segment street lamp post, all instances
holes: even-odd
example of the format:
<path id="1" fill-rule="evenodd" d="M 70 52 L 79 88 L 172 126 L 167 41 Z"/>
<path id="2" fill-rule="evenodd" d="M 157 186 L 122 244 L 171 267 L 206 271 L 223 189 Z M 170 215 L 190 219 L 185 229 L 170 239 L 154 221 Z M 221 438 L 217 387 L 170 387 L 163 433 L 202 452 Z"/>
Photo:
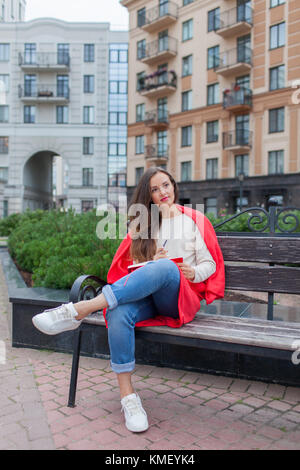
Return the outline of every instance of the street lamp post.
<path id="1" fill-rule="evenodd" d="M 243 200 L 243 184 L 245 176 L 244 173 L 240 172 L 238 176 L 240 194 L 239 201 L 240 212 L 242 211 L 243 207 L 242 198 Z"/>

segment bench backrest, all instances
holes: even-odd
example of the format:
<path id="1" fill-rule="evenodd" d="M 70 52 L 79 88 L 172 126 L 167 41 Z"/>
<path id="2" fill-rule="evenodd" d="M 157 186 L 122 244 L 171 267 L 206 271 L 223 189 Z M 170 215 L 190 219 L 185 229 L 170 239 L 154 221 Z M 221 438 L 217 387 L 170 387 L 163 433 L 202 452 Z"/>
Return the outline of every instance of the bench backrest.
<path id="1" fill-rule="evenodd" d="M 221 233 L 223 234 L 216 234 L 222 251 L 225 263 L 225 281 L 226 289 L 275 293 L 279 293 L 300 294 L 300 237 L 295 237 L 245 236 Z M 298 264 L 298 266 L 285 266 Z"/>

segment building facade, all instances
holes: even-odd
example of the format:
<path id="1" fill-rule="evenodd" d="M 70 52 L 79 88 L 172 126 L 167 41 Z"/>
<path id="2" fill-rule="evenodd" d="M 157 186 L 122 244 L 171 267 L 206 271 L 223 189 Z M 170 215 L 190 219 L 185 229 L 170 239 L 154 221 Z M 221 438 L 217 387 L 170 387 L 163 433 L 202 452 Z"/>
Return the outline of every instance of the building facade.
<path id="1" fill-rule="evenodd" d="M 216 214 L 225 207 L 231 213 L 241 208 L 260 205 L 267 208 L 271 197 L 283 205 L 300 205 L 300 3 L 294 0 L 149 0 L 121 0 L 122 5 L 128 8 L 130 25 L 129 50 L 128 162 L 127 167 L 128 196 L 130 195 L 144 170 L 153 165 L 166 167 L 179 183 L 181 203 L 204 204 L 206 210 Z"/>
<path id="2" fill-rule="evenodd" d="M 120 167 L 108 168 L 108 151 L 110 130 L 108 125 L 109 113 L 109 101 L 108 97 L 110 44 L 118 44 L 118 48 L 127 48 L 128 37 L 126 32 L 110 31 L 109 23 L 71 23 L 51 18 L 22 21 L 18 18 L 0 23 L 0 80 L 1 92 L 0 115 L 0 179 L 5 179 L 4 198 L 4 215 L 29 209 L 48 208 L 53 205 L 53 161 L 57 162 L 55 169 L 56 180 L 54 198 L 59 206 L 71 207 L 78 211 L 86 211 L 108 201 L 108 169 L 111 173 L 118 171 Z M 15 10 L 19 4 L 21 13 L 25 2 L 15 2 Z M 127 82 L 126 67 L 122 79 Z"/>

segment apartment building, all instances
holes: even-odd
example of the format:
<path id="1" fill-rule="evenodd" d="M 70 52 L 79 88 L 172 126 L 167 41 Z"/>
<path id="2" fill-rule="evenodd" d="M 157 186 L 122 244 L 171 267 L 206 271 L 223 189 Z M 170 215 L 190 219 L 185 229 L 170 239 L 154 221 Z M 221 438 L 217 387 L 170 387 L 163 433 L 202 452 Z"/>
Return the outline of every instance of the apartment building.
<path id="1" fill-rule="evenodd" d="M 127 97 L 127 59 L 128 33 L 120 31 L 111 31 L 108 23 L 72 23 L 50 18 L 43 18 L 25 22 L 23 16 L 11 20 L 11 9 L 4 8 L 4 21 L 0 23 L 0 89 L 1 93 L 0 114 L 0 179 L 4 180 L 4 216 L 27 209 L 48 208 L 53 205 L 53 161 L 57 178 L 55 190 L 55 200 L 59 206 L 72 207 L 78 212 L 89 210 L 108 201 L 112 179 L 117 180 L 120 194 L 127 192 L 119 173 L 126 173 L 126 162 L 118 160 L 118 153 L 113 166 L 107 155 L 110 143 L 119 142 L 122 129 L 124 147 L 120 147 L 126 158 L 127 142 L 126 128 L 127 118 L 120 125 L 112 119 L 109 124 L 109 110 L 115 112 L 113 100 L 108 97 L 112 73 L 118 88 L 120 79 L 126 83 L 126 101 Z M 23 14 L 26 2 L 15 2 L 14 10 Z M 11 8 L 12 2 L 2 0 L 2 4 Z"/>
<path id="2" fill-rule="evenodd" d="M 216 214 L 225 207 L 230 213 L 241 208 L 255 206 L 268 207 L 271 198 L 281 205 L 300 205 L 300 2 L 295 0 L 148 0 L 120 0 L 129 12 L 129 86 L 127 179 L 129 197 L 145 168 L 153 165 L 166 167 L 179 183 L 181 203 L 204 204 L 206 210 Z"/>

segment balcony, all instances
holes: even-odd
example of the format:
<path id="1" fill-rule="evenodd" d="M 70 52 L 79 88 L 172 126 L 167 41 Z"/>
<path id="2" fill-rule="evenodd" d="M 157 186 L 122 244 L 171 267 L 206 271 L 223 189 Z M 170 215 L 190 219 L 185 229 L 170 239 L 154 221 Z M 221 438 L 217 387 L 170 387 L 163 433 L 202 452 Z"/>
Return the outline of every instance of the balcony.
<path id="1" fill-rule="evenodd" d="M 239 47 L 221 53 L 218 62 L 214 70 L 219 74 L 226 77 L 227 76 L 248 74 L 252 67 L 252 52 L 251 48 L 247 46 Z"/>
<path id="2" fill-rule="evenodd" d="M 253 12 L 252 8 L 248 5 L 241 5 L 236 8 L 233 8 L 222 13 L 220 15 L 219 21 L 215 29 L 216 33 L 223 37 L 223 38 L 227 38 L 239 35 L 245 35 L 250 33 L 253 24 L 252 23 Z"/>
<path id="3" fill-rule="evenodd" d="M 252 107 L 252 91 L 249 89 L 239 85 L 235 85 L 233 89 L 228 89 L 223 92 L 223 108 L 233 113 L 238 112 L 249 112 Z"/>
<path id="4" fill-rule="evenodd" d="M 171 94 L 175 92 L 177 87 L 177 74 L 173 71 L 168 71 L 165 69 L 161 69 L 147 76 L 140 78 L 138 82 L 138 91 L 144 96 L 157 99 Z"/>
<path id="5" fill-rule="evenodd" d="M 165 144 L 158 144 L 156 145 L 146 145 L 145 148 L 145 158 L 158 164 L 167 162 L 169 157 L 169 146 Z"/>
<path id="6" fill-rule="evenodd" d="M 168 128 L 169 124 L 169 115 L 168 111 L 159 109 L 157 110 L 148 111 L 145 113 L 144 124 L 156 130 L 163 130 Z"/>
<path id="7" fill-rule="evenodd" d="M 167 28 L 178 20 L 178 5 L 174 3 L 169 1 L 164 4 L 150 9 L 146 11 L 145 15 L 139 18 L 139 26 L 145 31 L 151 33 Z"/>
<path id="8" fill-rule="evenodd" d="M 29 53 L 19 53 L 19 64 L 23 71 L 28 73 L 35 72 L 60 72 L 62 73 L 69 72 L 70 68 L 70 55 L 66 52 L 61 52 L 57 53 L 53 52 L 41 52 L 39 53 L 33 52 Z"/>
<path id="9" fill-rule="evenodd" d="M 139 51 L 137 59 L 146 64 L 151 65 L 158 62 L 163 61 L 167 61 L 173 58 L 177 55 L 177 39 L 167 36 L 146 44 L 145 48 Z"/>
<path id="10" fill-rule="evenodd" d="M 61 104 L 65 104 L 69 102 L 69 86 L 45 85 L 36 85 L 30 84 L 28 87 L 25 83 L 25 86 L 19 85 L 19 97 L 24 103 L 31 104 L 42 103 Z"/>
<path id="11" fill-rule="evenodd" d="M 224 132 L 223 135 L 223 149 L 234 151 L 232 152 L 248 151 L 252 148 L 252 139 L 253 135 L 252 131 L 245 129 L 238 129 L 234 131 Z"/>

